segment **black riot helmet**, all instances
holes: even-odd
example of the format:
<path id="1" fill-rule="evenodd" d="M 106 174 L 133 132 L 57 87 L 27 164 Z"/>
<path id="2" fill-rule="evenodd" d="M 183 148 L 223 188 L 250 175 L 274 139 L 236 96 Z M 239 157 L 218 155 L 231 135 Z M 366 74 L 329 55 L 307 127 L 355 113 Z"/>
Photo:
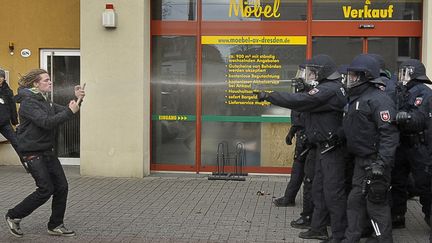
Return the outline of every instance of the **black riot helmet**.
<path id="1" fill-rule="evenodd" d="M 431 80 L 426 76 L 426 71 L 425 67 L 419 60 L 415 59 L 408 59 L 401 64 L 399 68 L 398 77 L 398 81 L 404 85 L 406 85 L 409 81 L 414 80 L 429 84 L 432 84 Z"/>
<path id="2" fill-rule="evenodd" d="M 387 77 L 389 80 L 391 77 L 391 72 L 388 70 L 387 70 L 384 59 L 381 55 L 372 53 L 371 53 L 367 55 L 370 55 L 372 57 L 378 62 L 380 70 L 380 75 L 383 76 Z"/>
<path id="3" fill-rule="evenodd" d="M 336 71 L 336 64 L 330 56 L 324 54 L 320 54 L 313 57 L 305 63 L 305 82 L 310 85 L 315 86 L 323 80 L 328 79 L 332 80 L 340 78 L 340 74 Z"/>
<path id="4" fill-rule="evenodd" d="M 351 63 L 347 69 L 347 88 L 350 89 L 366 82 L 379 83 L 383 82 L 378 79 L 380 75 L 379 68 L 379 64 L 374 58 L 369 55 L 365 54 L 360 54 L 353 59 Z"/>

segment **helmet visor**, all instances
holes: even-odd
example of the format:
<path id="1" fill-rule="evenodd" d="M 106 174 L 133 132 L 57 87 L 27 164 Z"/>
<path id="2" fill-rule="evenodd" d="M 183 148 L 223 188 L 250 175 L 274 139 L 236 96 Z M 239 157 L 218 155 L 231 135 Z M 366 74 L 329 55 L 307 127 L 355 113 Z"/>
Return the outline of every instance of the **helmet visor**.
<path id="1" fill-rule="evenodd" d="M 414 72 L 414 67 L 410 66 L 404 66 L 399 69 L 398 76 L 398 81 L 404 85 L 405 85 L 413 78 L 411 77 Z"/>
<path id="2" fill-rule="evenodd" d="M 314 87 L 318 84 L 318 76 L 319 68 L 310 66 L 307 66 L 305 69 L 305 83 Z"/>
<path id="3" fill-rule="evenodd" d="M 298 79 L 305 80 L 305 68 L 301 67 L 299 67 L 296 74 L 295 79 Z"/>
<path id="4" fill-rule="evenodd" d="M 346 79 L 346 84 L 348 89 L 355 87 L 361 84 L 365 79 L 365 74 L 364 72 L 348 71 Z"/>

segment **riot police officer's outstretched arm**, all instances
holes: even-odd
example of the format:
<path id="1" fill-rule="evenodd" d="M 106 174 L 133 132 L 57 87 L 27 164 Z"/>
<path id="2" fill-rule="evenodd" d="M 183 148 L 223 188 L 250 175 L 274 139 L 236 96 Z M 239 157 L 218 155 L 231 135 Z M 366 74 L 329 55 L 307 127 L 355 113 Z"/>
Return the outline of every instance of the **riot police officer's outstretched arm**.
<path id="1" fill-rule="evenodd" d="M 319 85 L 315 88 L 306 93 L 295 93 L 277 92 L 273 92 L 269 94 L 266 100 L 273 104 L 286 108 L 292 109 L 301 112 L 319 112 L 332 111 L 339 108 L 340 104 L 332 104 L 328 102 L 332 97 L 339 95 L 334 92 L 342 92 L 338 89 L 333 87 L 327 87 L 330 85 L 338 85 L 336 84 L 330 84 L 330 82 L 322 85 Z"/>

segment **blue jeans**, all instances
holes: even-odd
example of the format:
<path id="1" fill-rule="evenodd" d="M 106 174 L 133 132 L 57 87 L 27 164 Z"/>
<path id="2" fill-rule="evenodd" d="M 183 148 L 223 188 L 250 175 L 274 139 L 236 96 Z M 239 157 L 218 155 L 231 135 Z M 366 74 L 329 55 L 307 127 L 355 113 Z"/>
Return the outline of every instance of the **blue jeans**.
<path id="1" fill-rule="evenodd" d="M 16 136 L 15 132 L 10 124 L 6 124 L 4 125 L 0 125 L 0 133 L 10 142 L 14 149 L 17 153 L 19 156 L 20 154 L 18 151 L 18 145 Z"/>
<path id="2" fill-rule="evenodd" d="M 63 222 L 66 206 L 68 191 L 68 183 L 61 165 L 57 157 L 53 155 L 44 155 L 37 155 L 37 157 L 25 162 L 27 162 L 30 172 L 35 181 L 37 188 L 33 193 L 28 196 L 20 203 L 8 211 L 7 215 L 11 218 L 16 218 L 21 219 L 31 214 L 35 210 L 49 200 L 52 195 L 52 213 L 47 228 L 52 229 L 64 223 Z"/>

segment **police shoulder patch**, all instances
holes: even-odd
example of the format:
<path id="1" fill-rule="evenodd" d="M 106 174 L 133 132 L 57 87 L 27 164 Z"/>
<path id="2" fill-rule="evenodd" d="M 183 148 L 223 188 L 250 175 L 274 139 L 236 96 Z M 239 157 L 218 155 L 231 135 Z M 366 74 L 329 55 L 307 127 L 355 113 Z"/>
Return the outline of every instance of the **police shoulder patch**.
<path id="1" fill-rule="evenodd" d="M 423 98 L 421 97 L 417 97 L 415 100 L 414 105 L 416 106 L 420 106 L 422 104 Z"/>
<path id="2" fill-rule="evenodd" d="M 391 118 L 390 115 L 389 111 L 387 110 L 383 111 L 380 111 L 380 116 L 381 120 L 385 122 L 389 122 Z"/>
<path id="3" fill-rule="evenodd" d="M 316 88 L 311 89 L 308 93 L 310 95 L 314 95 L 320 91 Z"/>

